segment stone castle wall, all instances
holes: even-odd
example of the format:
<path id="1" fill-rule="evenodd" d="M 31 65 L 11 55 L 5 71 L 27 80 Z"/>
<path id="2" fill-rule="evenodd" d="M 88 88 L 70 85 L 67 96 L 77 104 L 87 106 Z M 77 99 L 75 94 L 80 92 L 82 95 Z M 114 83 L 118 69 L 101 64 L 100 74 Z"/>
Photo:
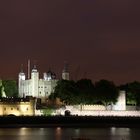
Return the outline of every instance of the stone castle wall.
<path id="1" fill-rule="evenodd" d="M 12 101 L 7 100 L 3 101 L 0 101 L 0 115 L 11 115 L 20 116 L 22 115 L 27 116 L 31 116 L 35 115 L 35 100 L 24 101 L 20 100 L 22 101 Z"/>

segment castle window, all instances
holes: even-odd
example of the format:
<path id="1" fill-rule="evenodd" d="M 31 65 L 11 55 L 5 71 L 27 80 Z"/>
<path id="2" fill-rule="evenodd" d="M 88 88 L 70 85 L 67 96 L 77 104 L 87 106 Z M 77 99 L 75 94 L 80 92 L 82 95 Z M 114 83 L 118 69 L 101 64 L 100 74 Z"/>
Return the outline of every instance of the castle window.
<path id="1" fill-rule="evenodd" d="M 41 92 L 40 93 L 41 95 Z"/>
<path id="2" fill-rule="evenodd" d="M 45 92 L 45 96 L 47 96 L 48 92 Z"/>
<path id="3" fill-rule="evenodd" d="M 6 110 L 6 108 L 3 109 Z"/>
<path id="4" fill-rule="evenodd" d="M 16 109 L 19 110 L 19 108 Z"/>
<path id="5" fill-rule="evenodd" d="M 28 111 L 28 108 L 25 109 Z"/>
<path id="6" fill-rule="evenodd" d="M 10 109 L 13 110 L 13 108 Z"/>

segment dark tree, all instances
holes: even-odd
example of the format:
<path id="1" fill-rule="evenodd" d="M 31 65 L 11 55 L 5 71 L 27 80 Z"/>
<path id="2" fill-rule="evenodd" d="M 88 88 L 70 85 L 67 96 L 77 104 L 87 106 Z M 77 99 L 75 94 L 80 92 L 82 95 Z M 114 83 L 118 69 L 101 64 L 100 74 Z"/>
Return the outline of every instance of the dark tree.
<path id="1" fill-rule="evenodd" d="M 18 93 L 16 81 L 12 80 L 4 80 L 3 79 L 2 84 L 4 88 L 4 90 L 6 94 L 6 96 L 11 97 L 17 97 L 18 95 Z"/>
<path id="2" fill-rule="evenodd" d="M 94 93 L 94 89 L 95 89 L 93 84 L 91 80 L 89 79 L 82 79 L 78 81 L 77 80 L 76 86 L 77 84 L 78 92 L 78 96 L 80 103 L 85 104 L 92 104 L 96 101 L 93 100 L 95 99 L 94 96 L 95 98 Z"/>
<path id="3" fill-rule="evenodd" d="M 119 93 L 117 88 L 113 82 L 105 80 L 100 80 L 100 81 L 95 83 L 95 87 L 97 99 L 100 103 L 101 101 L 107 108 L 107 105 L 112 104 L 113 102 L 113 104 L 117 101 L 118 95 Z"/>
<path id="4" fill-rule="evenodd" d="M 128 84 L 127 95 L 127 100 L 128 104 L 133 104 L 131 105 L 137 104 L 135 105 L 140 105 L 140 82 L 135 81 L 133 82 Z"/>
<path id="5" fill-rule="evenodd" d="M 59 80 L 61 81 L 58 81 L 57 86 L 56 85 L 55 90 L 50 97 L 51 99 L 60 98 L 62 102 L 64 102 L 66 104 L 76 104 L 78 101 L 77 95 L 78 97 L 76 85 L 74 81 L 63 80 Z"/>

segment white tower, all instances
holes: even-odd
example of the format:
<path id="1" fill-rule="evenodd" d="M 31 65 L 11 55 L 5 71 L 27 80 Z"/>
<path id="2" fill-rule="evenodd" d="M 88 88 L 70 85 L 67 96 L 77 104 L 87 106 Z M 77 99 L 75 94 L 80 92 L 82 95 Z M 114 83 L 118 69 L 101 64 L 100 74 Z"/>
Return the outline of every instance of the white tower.
<path id="1" fill-rule="evenodd" d="M 65 80 L 69 80 L 69 75 L 68 68 L 68 64 L 65 62 L 64 68 L 62 72 L 62 79 Z"/>
<path id="2" fill-rule="evenodd" d="M 25 77 L 25 73 L 24 73 L 22 68 L 21 67 L 21 72 L 19 73 L 18 80 L 18 84 L 19 84 L 18 88 L 19 92 L 18 90 L 19 94 L 19 97 L 24 97 L 24 93 L 25 95 L 24 90 L 24 88 L 25 84 L 24 86 Z"/>
<path id="3" fill-rule="evenodd" d="M 124 90 L 120 90 L 122 91 L 119 91 L 119 95 L 117 101 L 117 103 L 113 106 L 113 110 L 122 110 L 120 111 L 125 110 L 126 110 L 126 92 Z"/>
<path id="4" fill-rule="evenodd" d="M 39 74 L 37 70 L 35 64 L 33 70 L 32 68 L 31 76 L 31 80 L 32 86 L 31 84 L 32 90 L 32 94 L 30 94 L 34 97 L 38 97 L 39 96 L 38 93 L 38 84 L 39 78 Z"/>
<path id="5" fill-rule="evenodd" d="M 28 79 L 30 79 L 30 58 L 28 61 Z"/>

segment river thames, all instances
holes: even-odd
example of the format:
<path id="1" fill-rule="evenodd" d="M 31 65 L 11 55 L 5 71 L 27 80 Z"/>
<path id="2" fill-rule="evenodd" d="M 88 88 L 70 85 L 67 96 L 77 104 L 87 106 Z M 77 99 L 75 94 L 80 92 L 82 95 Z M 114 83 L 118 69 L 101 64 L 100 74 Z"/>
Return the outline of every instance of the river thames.
<path id="1" fill-rule="evenodd" d="M 82 128 L 75 128 L 57 127 L 53 127 L 51 128 L 0 128 L 0 140 L 78 140 L 78 138 L 80 138 L 84 140 L 139 140 L 140 138 L 140 129 L 138 128 L 130 128 L 112 127 L 106 127 L 100 128 L 102 127 Z"/>

